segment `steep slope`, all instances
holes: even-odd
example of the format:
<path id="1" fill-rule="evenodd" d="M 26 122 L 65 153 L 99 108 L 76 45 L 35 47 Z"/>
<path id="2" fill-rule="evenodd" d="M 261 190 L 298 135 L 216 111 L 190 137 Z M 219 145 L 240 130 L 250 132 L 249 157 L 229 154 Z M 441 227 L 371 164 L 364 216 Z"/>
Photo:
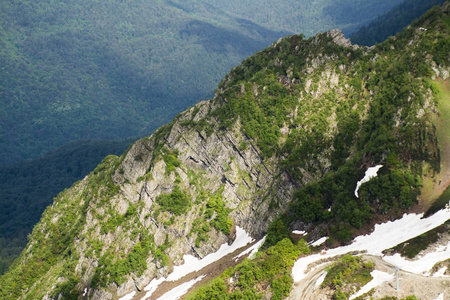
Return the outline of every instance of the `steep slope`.
<path id="1" fill-rule="evenodd" d="M 70 187 L 75 182 L 83 178 L 99 164 L 105 156 L 112 154 L 120 155 L 128 146 L 133 141 L 129 139 L 121 141 L 84 140 L 70 143 L 38 159 L 0 167 L 0 207 L 2 207 L 0 214 L 0 274 L 4 273 L 15 258 L 17 258 L 27 242 L 27 235 L 31 233 L 33 227 L 39 220 L 43 212 L 57 194 L 64 189 Z"/>
<path id="2" fill-rule="evenodd" d="M 379 219 L 396 218 L 415 204 L 422 185 L 422 172 L 425 165 L 435 172 L 441 172 L 439 147 L 431 117 L 436 111 L 436 86 L 431 77 L 449 77 L 449 2 L 443 9 L 436 8 L 400 34 L 373 48 L 352 46 L 337 29 L 305 40 L 301 35 L 281 39 L 270 47 L 245 60 L 225 77 L 212 100 L 202 102 L 177 116 L 172 123 L 161 127 L 151 136 L 138 141 L 121 157 L 109 156 L 90 174 L 71 188 L 61 193 L 44 213 L 40 222 L 34 229 L 26 249 L 0 281 L 1 296 L 22 299 L 57 298 L 61 295 L 67 298 L 114 299 L 135 289 L 140 290 L 153 279 L 168 275 L 175 266 L 182 264 L 185 253 L 201 258 L 216 250 L 222 243 L 233 240 L 237 225 L 256 238 L 267 234 L 265 247 L 273 246 L 261 257 L 266 281 L 254 290 L 242 291 L 245 285 L 235 286 L 232 292 L 260 294 L 267 288 L 276 297 L 285 297 L 292 281 L 287 271 L 305 244 L 293 245 L 289 238 L 289 229 L 307 230 L 309 240 L 327 234 L 329 246 L 345 243 Z M 383 165 L 376 178 L 362 185 L 356 198 L 354 189 L 367 168 L 379 164 Z"/>
<path id="3" fill-rule="evenodd" d="M 313 34 L 349 23 L 358 24 L 365 22 L 367 15 L 353 14 L 343 21 L 331 17 L 337 10 L 321 13 L 324 0 L 305 7 L 283 0 L 262 6 L 260 1 L 239 6 L 239 12 L 233 11 L 228 7 L 222 10 L 222 3 L 210 3 L 206 1 L 96 1 L 88 3 L 79 0 L 60 2 L 46 0 L 24 1 L 7 0 L 1 2 L 0 19 L 0 58 L 2 62 L 0 77 L 0 163 L 18 161 L 37 157 L 70 141 L 81 139 L 116 139 L 147 135 L 174 117 L 176 113 L 199 101 L 210 97 L 218 82 L 232 66 L 290 32 L 307 32 Z M 374 18 L 397 1 L 372 1 L 357 1 L 354 8 L 362 10 L 367 2 L 376 3 L 376 8 L 367 11 Z M 254 4 L 259 4 L 257 11 L 276 14 L 267 28 L 260 14 L 257 23 L 248 19 L 246 11 L 254 12 Z M 315 23 L 303 22 L 297 28 L 298 20 L 314 14 Z M 281 29 L 275 25 L 280 17 L 291 20 Z M 335 0 L 330 3 L 337 7 L 349 0 Z M 301 16 L 291 15 L 295 11 L 302 11 Z"/>

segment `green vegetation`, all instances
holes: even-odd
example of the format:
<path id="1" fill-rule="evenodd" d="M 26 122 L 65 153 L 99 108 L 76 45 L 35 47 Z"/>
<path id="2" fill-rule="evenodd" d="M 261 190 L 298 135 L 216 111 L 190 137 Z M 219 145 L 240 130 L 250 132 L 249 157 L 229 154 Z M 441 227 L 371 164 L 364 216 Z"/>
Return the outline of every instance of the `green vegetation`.
<path id="1" fill-rule="evenodd" d="M 272 294 L 272 299 L 283 299 L 288 296 L 293 281 L 289 274 L 292 266 L 299 255 L 310 253 L 305 241 L 301 240 L 295 245 L 288 239 L 283 239 L 274 246 L 270 247 L 265 251 L 259 253 L 256 258 L 252 260 L 246 259 L 240 264 L 233 269 L 228 269 L 219 277 L 206 286 L 198 289 L 194 294 L 187 298 L 191 300 L 216 299 L 262 299 L 269 288 Z"/>
<path id="2" fill-rule="evenodd" d="M 186 213 L 192 204 L 190 198 L 186 193 L 182 191 L 178 185 L 175 186 L 170 194 L 161 194 L 156 197 L 156 201 L 161 207 L 164 211 L 168 211 L 178 216 Z"/>
<path id="3" fill-rule="evenodd" d="M 221 186 L 218 192 L 217 192 L 211 197 L 207 203 L 206 207 L 205 218 L 207 219 L 212 216 L 212 211 L 216 211 L 216 215 L 211 221 L 211 226 L 215 227 L 219 231 L 223 232 L 223 233 L 228 235 L 230 234 L 230 230 L 232 226 L 232 220 L 227 217 L 231 211 L 231 209 L 225 207 L 225 202 L 224 204 L 222 195 L 224 186 Z"/>
<path id="4" fill-rule="evenodd" d="M 134 245 L 125 258 L 119 259 L 109 250 L 100 258 L 98 267 L 96 269 L 91 281 L 91 286 L 95 288 L 100 287 L 105 287 L 111 283 L 116 283 L 119 285 L 124 282 L 124 276 L 134 271 L 140 277 L 147 268 L 147 264 L 146 260 L 150 253 L 157 253 L 153 239 L 153 237 L 143 233 L 139 241 L 139 242 Z M 156 258 L 158 255 L 154 254 Z M 160 252 L 158 256 L 161 256 Z M 58 293 L 54 294 L 58 296 Z"/>
<path id="5" fill-rule="evenodd" d="M 361 257 L 356 257 L 349 254 L 344 256 L 336 262 L 331 265 L 327 270 L 327 273 L 321 287 L 329 287 L 335 290 L 333 295 L 333 299 L 338 300 L 343 299 L 347 299 L 351 293 L 355 292 L 354 287 L 356 291 L 373 279 L 373 278 L 370 274 L 374 268 L 374 264 L 371 262 L 364 262 Z"/>
<path id="6" fill-rule="evenodd" d="M 229 235 L 233 222 L 228 216 L 232 209 L 225 207 L 222 194 L 224 186 L 222 185 L 216 193 L 208 197 L 205 191 L 202 190 L 195 203 L 197 205 L 202 203 L 206 200 L 208 200 L 205 207 L 201 206 L 199 217 L 194 220 L 190 234 L 197 234 L 196 241 L 195 240 L 196 247 L 200 247 L 201 242 L 205 242 L 208 241 L 209 237 L 208 233 L 211 229 L 212 226 L 217 230 L 222 232 L 227 235 Z"/>
<path id="7" fill-rule="evenodd" d="M 196 218 L 192 224 L 191 233 L 197 233 L 197 237 L 195 241 L 195 243 L 196 247 L 200 247 L 201 242 L 205 242 L 209 240 L 209 236 L 208 233 L 211 229 L 209 223 L 205 222 L 205 220 L 201 218 Z"/>
<path id="8" fill-rule="evenodd" d="M 221 92 L 215 102 L 220 106 L 213 113 L 219 121 L 219 129 L 229 129 L 239 120 L 242 132 L 260 148 L 263 159 L 282 156 L 281 167 L 297 180 L 301 181 L 312 176 L 316 177 L 317 181 L 306 185 L 297 191 L 287 213 L 270 226 L 266 245 L 272 245 L 286 236 L 289 224 L 299 219 L 309 223 L 318 223 L 330 222 L 329 233 L 333 238 L 344 243 L 351 240 L 353 232 L 369 222 L 375 214 L 401 215 L 404 210 L 415 204 L 423 184 L 422 180 L 423 162 L 428 163 L 434 172 L 440 172 L 440 153 L 438 147 L 435 128 L 427 118 L 417 118 L 417 114 L 424 114 L 418 108 L 424 106 L 427 89 L 431 90 L 435 98 L 438 90 L 428 77 L 433 73 L 430 66 L 424 63 L 430 54 L 442 63 L 449 63 L 439 58 L 447 52 L 448 28 L 442 21 L 443 14 L 436 7 L 396 37 L 376 46 L 374 50 L 367 53 L 338 46 L 326 35 L 318 35 L 313 42 L 300 35 L 286 38 L 246 60 L 226 76 L 219 86 Z M 320 65 L 309 75 L 302 75 L 309 66 L 308 61 L 325 54 L 330 57 L 329 66 L 336 68 L 342 65 L 353 65 L 349 71 L 337 71 L 340 86 L 349 85 L 343 93 L 336 93 L 333 87 L 320 90 L 323 96 L 315 98 L 310 94 L 318 91 L 326 69 Z M 379 176 L 361 187 L 358 198 L 354 196 L 355 183 L 363 177 L 363 163 L 383 164 L 384 168 L 379 172 Z M 428 29 L 425 35 L 416 29 L 426 22 Z M 280 130 L 284 125 L 289 131 L 288 137 L 282 137 Z M 407 46 L 416 34 L 418 39 L 414 46 Z M 325 162 L 328 158 L 331 163 L 331 169 Z M 434 43 L 435 37 L 440 42 Z"/>
<path id="9" fill-rule="evenodd" d="M 180 166 L 181 164 L 181 162 L 177 159 L 178 153 L 177 151 L 174 151 L 174 153 L 169 153 L 167 149 L 162 149 L 164 153 L 163 158 L 164 161 L 166 165 L 166 173 L 169 174 L 176 170 L 175 169 L 175 168 Z"/>

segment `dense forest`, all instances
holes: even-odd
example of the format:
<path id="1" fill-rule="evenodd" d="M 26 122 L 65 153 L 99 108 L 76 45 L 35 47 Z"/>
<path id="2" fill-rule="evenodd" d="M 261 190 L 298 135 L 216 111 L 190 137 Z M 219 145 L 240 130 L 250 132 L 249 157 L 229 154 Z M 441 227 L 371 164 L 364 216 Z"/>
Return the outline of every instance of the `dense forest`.
<path id="1" fill-rule="evenodd" d="M 171 119 L 176 113 L 199 101 L 210 97 L 220 78 L 232 67 L 248 56 L 290 33 L 302 32 L 308 35 L 334 28 L 358 28 L 401 1 L 354 1 L 347 0 L 321 1 L 305 4 L 287 0 L 272 1 L 269 5 L 263 1 L 232 1 L 224 3 L 213 1 L 98 1 L 87 3 L 83 1 L 22 1 L 5 0 L 0 5 L 0 59 L 2 63 L 0 74 L 0 163 L 11 162 L 37 157 L 70 141 L 89 138 L 116 139 L 148 134 Z M 349 7 L 354 13 L 348 14 Z"/>
<path id="2" fill-rule="evenodd" d="M 5 272 L 14 259 L 19 255 L 26 243 L 27 236 L 38 221 L 45 208 L 52 202 L 54 197 L 62 190 L 69 187 L 76 181 L 81 179 L 96 167 L 104 157 L 110 154 L 121 154 L 133 140 L 115 141 L 84 140 L 70 143 L 38 159 L 0 167 L 0 213 L 0 274 Z"/>
<path id="3" fill-rule="evenodd" d="M 404 27 L 410 24 L 413 20 L 418 18 L 429 9 L 433 6 L 438 5 L 442 5 L 446 0 L 430 0 L 426 1 L 418 0 L 406 0 L 388 12 L 380 16 L 375 20 L 369 24 L 365 25 L 356 32 L 352 34 L 350 38 L 353 43 L 360 45 L 370 46 L 382 42 L 390 36 L 394 36 L 398 32 Z"/>

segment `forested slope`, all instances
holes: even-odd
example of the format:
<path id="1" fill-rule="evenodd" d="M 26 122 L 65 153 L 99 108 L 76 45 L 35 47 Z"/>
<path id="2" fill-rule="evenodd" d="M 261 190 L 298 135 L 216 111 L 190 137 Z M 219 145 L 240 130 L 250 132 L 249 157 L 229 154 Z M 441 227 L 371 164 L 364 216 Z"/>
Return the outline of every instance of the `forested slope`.
<path id="1" fill-rule="evenodd" d="M 0 203 L 1 207 L 0 214 L 0 274 L 4 273 L 16 257 L 20 254 L 27 242 L 27 236 L 31 231 L 33 227 L 39 220 L 44 209 L 52 203 L 54 197 L 65 188 L 69 188 L 74 182 L 83 178 L 106 156 L 112 154 L 118 155 L 124 151 L 133 140 L 129 139 L 122 141 L 102 141 L 86 140 L 69 143 L 55 151 L 37 159 L 0 167 Z"/>
<path id="2" fill-rule="evenodd" d="M 393 36 L 400 31 L 404 27 L 410 24 L 414 20 L 418 18 L 429 9 L 433 6 L 438 5 L 442 5 L 446 0 L 431 0 L 427 1 L 417 0 L 406 0 L 388 12 L 380 16 L 375 20 L 369 24 L 365 25 L 357 31 L 352 34 L 350 38 L 353 43 L 361 45 L 370 46 L 385 41 L 389 36 Z"/>
<path id="3" fill-rule="evenodd" d="M 288 33 L 305 31 L 307 35 L 338 27 L 359 26 L 388 9 L 395 1 L 356 1 L 352 7 L 365 13 L 347 15 L 347 11 L 334 9 L 351 5 L 348 0 L 320 1 L 305 5 L 293 1 L 279 0 L 268 5 L 260 1 L 249 1 L 231 4 L 211 1 L 120 1 L 116 0 L 88 2 L 82 1 L 51 1 L 47 0 L 27 1 L 5 0 L 0 5 L 0 58 L 2 65 L 0 72 L 0 163 L 17 161 L 37 157 L 70 141 L 89 138 L 116 139 L 149 134 L 156 128 L 170 120 L 175 114 L 200 100 L 209 98 L 218 82 L 228 70 L 244 58 L 265 47 Z"/>

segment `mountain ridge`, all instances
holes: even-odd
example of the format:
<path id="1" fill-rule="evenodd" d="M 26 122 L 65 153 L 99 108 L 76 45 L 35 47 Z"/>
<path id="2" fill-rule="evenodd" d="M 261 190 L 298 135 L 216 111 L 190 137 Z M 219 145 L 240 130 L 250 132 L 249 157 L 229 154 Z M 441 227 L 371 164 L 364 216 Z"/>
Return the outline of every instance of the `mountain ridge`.
<path id="1" fill-rule="evenodd" d="M 177 116 L 173 122 L 160 128 L 150 137 L 139 140 L 120 157 L 108 156 L 92 173 L 57 197 L 34 229 L 29 244 L 7 274 L 1 277 L 2 295 L 23 298 L 77 298 L 84 292 L 89 299 L 112 299 L 126 294 L 138 285 L 139 290 L 153 278 L 169 275 L 174 265 L 181 264 L 186 253 L 201 257 L 216 250 L 223 242 L 232 240 L 235 226 L 242 227 L 255 237 L 267 234 L 265 248 L 275 255 L 298 256 L 304 244 L 293 245 L 289 238 L 289 230 L 308 230 L 310 240 L 329 234 L 328 247 L 347 242 L 376 215 L 398 216 L 415 204 L 422 185 L 423 170 L 441 171 L 436 135 L 429 117 L 435 113 L 437 88 L 430 76 L 449 74 L 447 10 L 435 9 L 400 34 L 371 49 L 350 46 L 338 30 L 306 39 L 302 35 L 284 38 L 235 67 L 222 81 L 212 100 L 200 103 Z M 282 274 L 267 280 L 273 295 L 287 295 L 292 280 Z M 383 162 L 378 177 L 361 186 L 358 199 L 354 195 L 354 189 L 366 167 Z M 293 252 L 278 254 L 281 247 Z M 287 259 L 284 267 L 288 268 L 293 259 Z M 418 26 L 427 26 L 425 34 Z"/>

